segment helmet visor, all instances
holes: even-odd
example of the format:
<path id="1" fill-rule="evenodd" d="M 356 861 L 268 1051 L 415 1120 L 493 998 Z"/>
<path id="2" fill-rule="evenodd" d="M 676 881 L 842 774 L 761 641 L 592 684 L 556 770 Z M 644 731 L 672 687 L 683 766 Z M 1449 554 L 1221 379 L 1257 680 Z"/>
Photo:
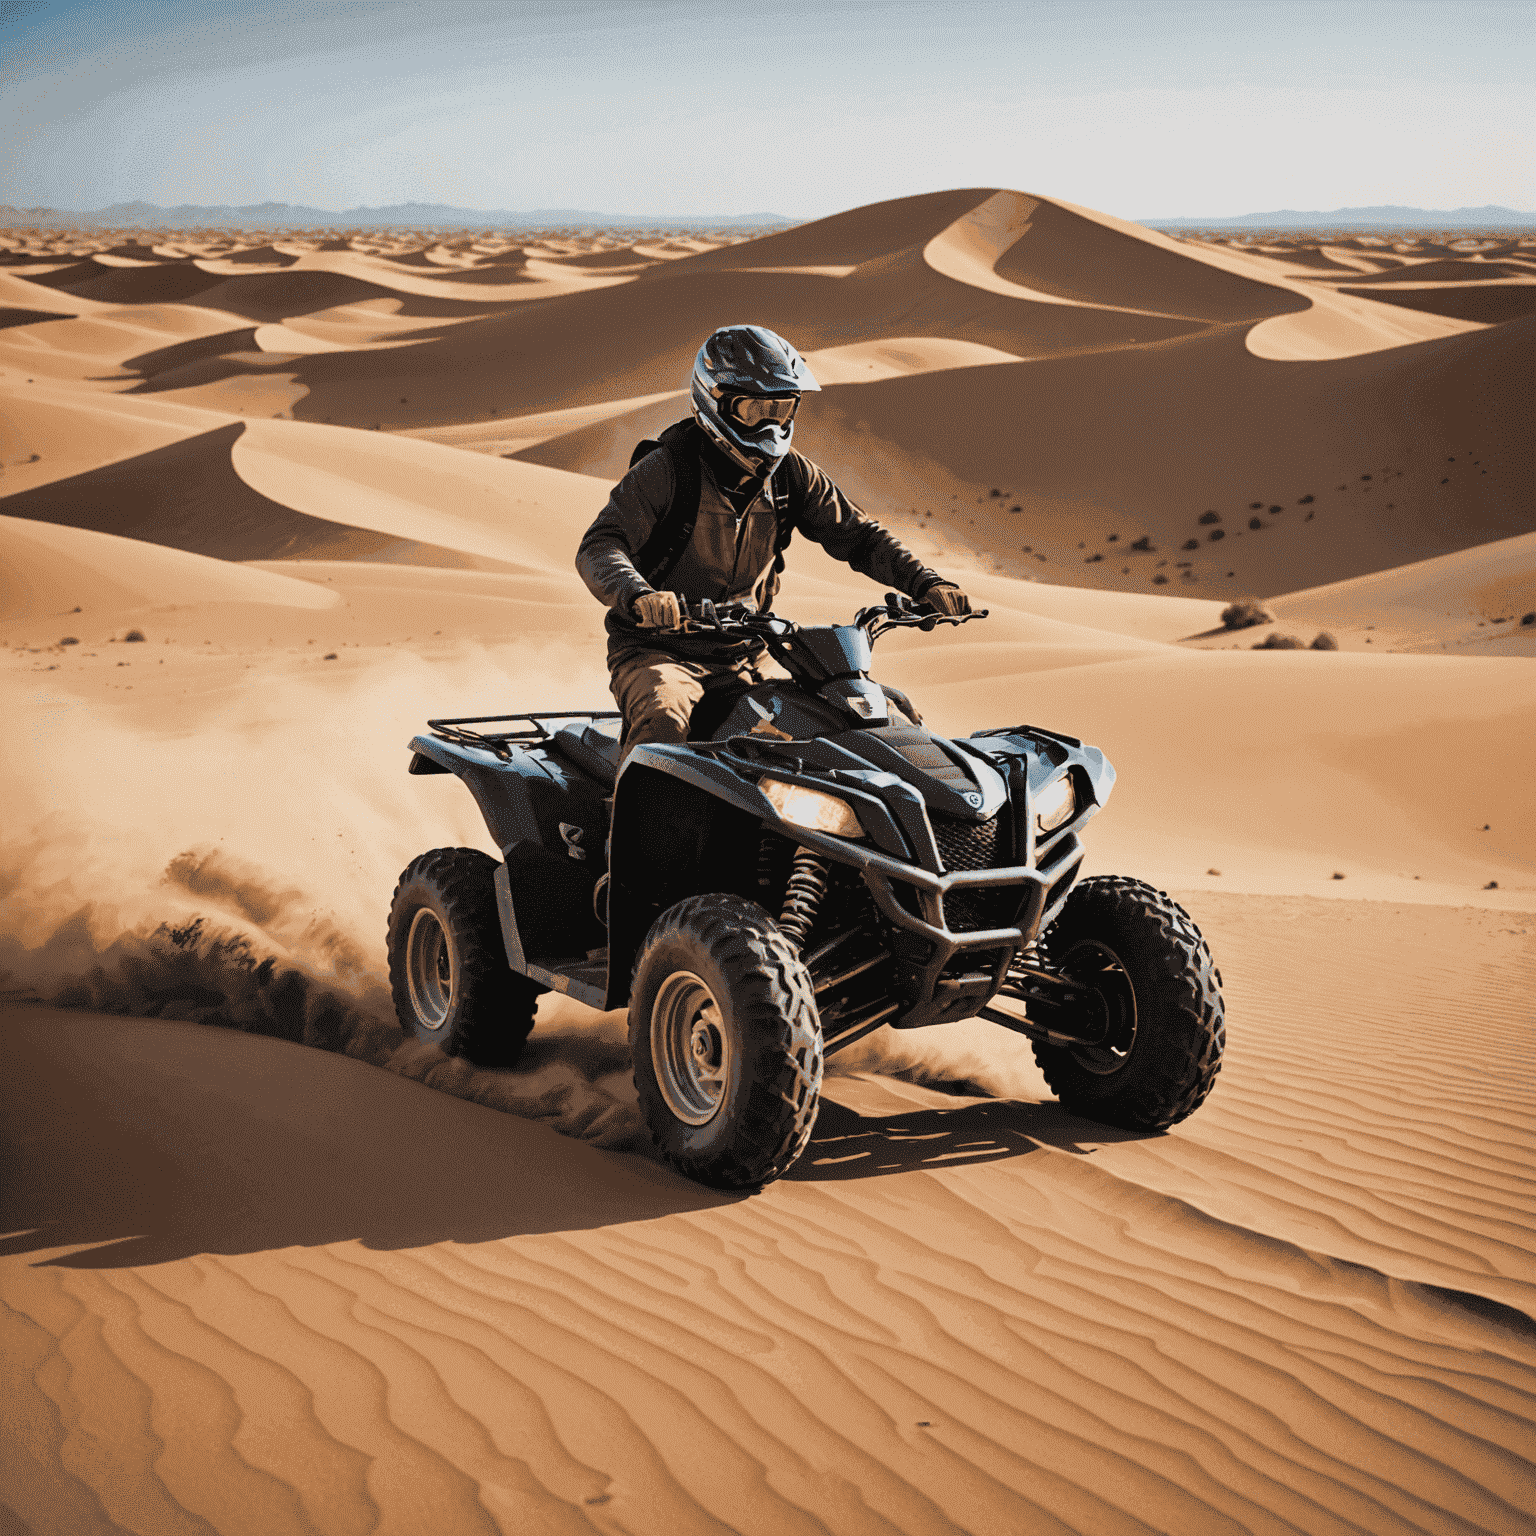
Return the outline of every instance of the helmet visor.
<path id="1" fill-rule="evenodd" d="M 793 421 L 799 402 L 799 394 L 775 397 L 749 396 L 732 396 L 726 403 L 726 411 L 735 422 L 747 427 L 755 427 L 771 423 L 786 425 Z"/>

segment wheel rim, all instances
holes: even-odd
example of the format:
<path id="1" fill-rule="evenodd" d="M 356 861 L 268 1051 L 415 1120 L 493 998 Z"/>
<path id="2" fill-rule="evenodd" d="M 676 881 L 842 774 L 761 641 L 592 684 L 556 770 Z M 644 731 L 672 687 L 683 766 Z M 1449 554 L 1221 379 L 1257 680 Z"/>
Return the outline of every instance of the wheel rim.
<path id="1" fill-rule="evenodd" d="M 1061 969 L 1074 983 L 1094 989 L 1104 1001 L 1106 1030 L 1103 1040 L 1097 1045 L 1076 1045 L 1069 1048 L 1074 1059 L 1087 1070 L 1097 1075 L 1111 1075 L 1125 1065 L 1134 1045 L 1137 1033 L 1137 1012 L 1134 988 L 1124 964 L 1113 950 L 1098 941 L 1084 940 L 1073 945 L 1061 962 Z"/>
<path id="2" fill-rule="evenodd" d="M 651 1050 L 657 1084 L 670 1113 L 688 1125 L 698 1126 L 709 1122 L 720 1109 L 729 1081 L 733 1054 L 718 1004 L 706 982 L 690 971 L 676 971 L 669 976 L 659 989 L 651 1011 Z"/>
<path id="3" fill-rule="evenodd" d="M 451 948 L 446 930 L 435 912 L 424 906 L 414 914 L 407 941 L 406 974 L 413 1008 L 417 1019 L 426 1030 L 437 1031 L 444 1027 L 453 998 L 454 967 Z"/>

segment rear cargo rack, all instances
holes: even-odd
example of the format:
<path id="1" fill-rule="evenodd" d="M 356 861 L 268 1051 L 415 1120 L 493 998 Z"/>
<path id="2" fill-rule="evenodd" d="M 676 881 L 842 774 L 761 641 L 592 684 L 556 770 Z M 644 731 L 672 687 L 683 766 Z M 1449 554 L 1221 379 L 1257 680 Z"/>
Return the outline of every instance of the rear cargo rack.
<path id="1" fill-rule="evenodd" d="M 620 711 L 579 710 L 575 711 L 540 711 L 485 717 L 466 717 L 451 719 L 428 719 L 429 731 L 437 738 L 457 745 L 481 748 L 492 752 L 504 761 L 510 758 L 513 745 L 526 742 L 538 743 L 553 738 L 542 722 L 549 720 L 574 720 L 593 721 L 622 719 Z M 521 721 L 532 722 L 532 729 L 483 732 L 468 727 L 503 724 Z"/>

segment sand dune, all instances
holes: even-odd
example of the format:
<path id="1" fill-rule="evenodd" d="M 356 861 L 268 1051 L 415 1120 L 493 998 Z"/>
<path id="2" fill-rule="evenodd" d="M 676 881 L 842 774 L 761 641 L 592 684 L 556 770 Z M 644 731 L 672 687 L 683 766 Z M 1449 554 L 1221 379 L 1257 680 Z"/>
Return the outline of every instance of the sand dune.
<path id="1" fill-rule="evenodd" d="M 400 431 L 605 478 L 621 472 L 634 441 L 665 426 L 698 336 L 719 313 L 751 313 L 776 324 L 827 365 L 832 386 L 806 409 L 807 448 L 877 510 L 910 526 L 1003 489 L 1030 522 L 1027 539 L 991 526 L 973 545 L 1002 570 L 1097 586 L 1169 583 L 1232 595 L 1307 587 L 1524 531 L 1521 491 L 1532 473 L 1524 440 L 1505 426 L 1531 406 L 1525 340 L 1509 326 L 1470 327 L 1283 274 L 1305 269 L 1212 242 L 1178 241 L 1052 200 L 973 190 L 875 207 L 660 264 L 599 291 L 564 292 L 555 304 L 427 315 L 396 253 L 308 252 L 287 271 L 233 278 L 197 299 L 269 321 L 252 331 L 123 356 L 155 393 L 238 416 L 285 415 Z M 1363 474 L 1410 479 L 1376 512 L 1327 510 L 1331 530 L 1255 538 L 1243 516 L 1313 496 L 1312 515 Z M 1108 533 L 1163 545 L 1155 560 L 1118 559 Z M 1458 454 L 1477 460 L 1477 476 L 1434 476 L 1434 465 Z M 1189 523 L 1209 509 L 1223 516 L 1221 549 Z M 1029 359 L 1015 368 L 953 369 L 975 356 Z M 979 430 L 968 438 L 949 430 L 956 399 Z M 1151 402 L 1145 424 L 1124 421 L 1120 399 Z M 1475 252 L 1428 258 L 1435 271 L 1470 265 Z M 541 357 L 537 373 L 503 367 L 511 355 Z M 1466 349 L 1400 358 L 1403 344 Z M 1004 435 L 980 428 L 998 417 L 1026 424 Z M 1081 537 L 1086 520 L 1110 523 L 1096 543 Z M 944 381 L 912 381 L 939 366 L 955 370 Z M 959 279 L 934 267 L 964 257 Z M 1429 438 L 1404 422 L 1432 420 Z"/>
<path id="2" fill-rule="evenodd" d="M 1201 915 L 1225 944 L 1234 995 L 1255 1001 L 1220 1113 L 1151 1145 L 1115 1141 L 1022 1092 L 1005 1104 L 857 1074 L 837 1081 L 803 1173 L 748 1202 L 721 1200 L 635 1159 L 587 1150 L 536 1126 L 301 1047 L 157 1021 L 14 1014 L 11 1051 L 31 1091 L 6 1114 L 28 1157 L 27 1236 L 4 1262 L 15 1410 L 32 1429 L 7 1486 L 28 1521 L 108 1518 L 135 1529 L 342 1530 L 367 1521 L 442 1529 L 760 1530 L 1521 1530 L 1534 1513 L 1523 1461 L 1535 1380 L 1529 1251 L 1517 1238 L 1531 1195 L 1527 1171 L 1498 1150 L 1532 1128 L 1497 1014 L 1474 1028 L 1476 1068 L 1444 1036 L 1445 1007 L 1465 1018 L 1461 977 L 1425 961 L 1430 934 L 1476 953 L 1497 1000 L 1536 977 L 1496 926 L 1422 908 L 1413 937 L 1361 911 L 1330 943 L 1304 909 L 1264 914 L 1227 903 Z M 1321 988 L 1307 1015 L 1265 1006 L 1276 975 L 1354 966 L 1363 937 L 1394 939 L 1381 976 L 1442 1047 L 1403 1052 L 1403 1016 L 1383 999 L 1350 1019 L 1355 1064 L 1337 1063 L 1322 1116 L 1306 1050 L 1338 1041 Z M 382 1162 L 363 1140 L 338 1154 L 325 1126 L 379 1124 L 420 1153 Z M 1461 1102 L 1427 1158 L 1411 1107 L 1438 1107 L 1449 1088 Z M 86 1455 L 112 1408 L 113 1463 Z M 517 1167 L 516 1186 L 464 1171 Z M 283 1107 L 279 1119 L 251 1116 L 252 1097 Z M 67 1156 L 39 1155 L 63 1125 Z"/>
<path id="3" fill-rule="evenodd" d="M 130 619 L 170 607 L 204 608 L 211 604 L 269 604 L 306 610 L 322 610 L 335 604 L 336 594 L 310 582 L 141 540 L 86 529 L 58 526 L 29 517 L 0 516 L 0 619 L 14 635 L 18 625 L 84 628 L 71 615 L 89 607 L 92 631 L 105 619 Z"/>
<path id="4" fill-rule="evenodd" d="M 288 556 L 295 558 L 345 553 L 356 559 L 400 558 L 415 564 L 472 564 L 463 553 L 414 538 L 402 538 L 306 513 L 262 495 L 235 472 L 230 455 L 248 426 L 238 421 L 86 473 L 8 497 L 3 504 L 11 516 L 116 534 L 230 561 Z"/>
<path id="5" fill-rule="evenodd" d="M 1536 609 L 1536 534 L 1527 534 L 1340 583 L 1284 595 L 1272 606 L 1285 623 L 1319 623 L 1356 636 L 1366 626 L 1378 631 L 1376 642 L 1400 650 L 1431 650 L 1470 647 L 1473 654 L 1536 654 L 1536 619 L 1521 622 Z"/>
<path id="6" fill-rule="evenodd" d="M 970 216 L 973 223 L 965 243 L 967 259 L 950 274 L 976 285 L 985 281 L 983 267 L 1000 293 L 1016 289 L 1035 300 L 1207 321 L 1248 321 L 1303 307 L 1299 300 L 1269 286 L 1190 257 L 1192 253 L 1151 231 L 1069 205 L 1000 192 Z M 954 237 L 947 232 L 929 244 L 924 256 L 932 263 Z"/>
<path id="7" fill-rule="evenodd" d="M 7 1038 L 0 1266 L 0 1531 L 477 1531 L 1526 1532 L 1535 1518 L 1536 1256 L 1529 1059 L 1536 1044 L 1536 833 L 1525 766 L 1536 731 L 1531 321 L 1526 244 L 1449 238 L 1169 237 L 1054 199 L 982 187 L 878 204 L 768 236 L 285 234 L 11 232 L 0 238 L 0 706 L 10 724 L 0 842 L 0 1028 Z M 517 1070 L 483 1072 L 400 1036 L 388 999 L 380 932 L 397 870 L 428 846 L 487 846 L 479 813 L 454 779 L 407 776 L 405 743 L 427 716 L 607 706 L 600 612 L 572 570 L 573 547 L 638 440 L 684 414 L 687 365 L 710 326 L 749 317 L 789 333 L 826 385 L 801 411 L 796 443 L 991 613 L 983 625 L 882 638 L 874 668 L 949 732 L 1030 721 L 1102 746 L 1120 781 L 1089 835 L 1088 871 L 1136 874 L 1178 894 L 1210 938 L 1227 991 L 1231 1049 L 1211 1101 L 1167 1136 L 1122 1136 L 1062 1112 L 1021 1040 L 980 1022 L 872 1036 L 835 1062 L 812 1146 L 791 1177 L 751 1197 L 722 1197 L 676 1178 L 646 1153 L 622 1017 L 548 998 Z M 847 618 L 874 590 L 797 538 L 780 609 L 797 619 Z M 1268 633 L 1329 629 L 1340 651 L 1253 651 Z M 1265 595 L 1275 624 L 1221 630 L 1227 601 Z"/>
<path id="8" fill-rule="evenodd" d="M 846 266 L 851 268 L 923 245 L 992 196 L 992 189 L 961 189 L 873 204 L 716 250 L 695 254 L 678 263 L 677 270 L 698 271 L 761 267 Z"/>
<path id="9" fill-rule="evenodd" d="M 1178 242 L 1176 247 L 1239 274 L 1268 278 L 1307 299 L 1307 307 L 1262 323 L 1249 332 L 1248 345 L 1256 356 L 1277 361 L 1322 360 L 1347 357 L 1448 336 L 1529 313 L 1529 306 L 1515 296 L 1469 302 L 1452 292 L 1442 301 L 1434 300 L 1432 291 L 1449 279 L 1455 286 L 1484 279 L 1482 253 L 1413 238 L 1391 251 L 1381 250 L 1381 240 L 1344 242 L 1336 245 L 1309 243 L 1304 236 L 1258 246 L 1223 238 Z M 1411 279 L 1419 298 L 1395 301 L 1400 311 L 1352 301 L 1362 298 L 1393 302 L 1389 296 L 1403 279 Z"/>

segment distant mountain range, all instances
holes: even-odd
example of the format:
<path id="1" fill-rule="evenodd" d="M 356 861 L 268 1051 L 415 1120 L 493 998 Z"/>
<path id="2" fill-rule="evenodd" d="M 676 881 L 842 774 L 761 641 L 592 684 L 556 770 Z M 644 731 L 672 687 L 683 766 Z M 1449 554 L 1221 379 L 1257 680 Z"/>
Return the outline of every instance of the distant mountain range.
<path id="1" fill-rule="evenodd" d="M 409 203 L 379 207 L 358 207 L 337 211 L 274 202 L 236 207 L 192 205 L 166 207 L 135 200 L 92 210 L 62 210 L 46 207 L 20 208 L 0 204 L 0 227 L 223 229 L 321 228 L 326 229 L 380 228 L 523 229 L 610 228 L 672 230 L 791 226 L 799 220 L 768 212 L 679 216 L 619 214 L 570 209 L 540 209 L 523 212 L 461 208 L 448 205 Z"/>
<path id="2" fill-rule="evenodd" d="M 1397 206 L 1356 207 L 1324 211 L 1281 210 L 1236 216 L 1144 218 L 1136 222 L 1155 228 L 1355 229 L 1374 226 L 1443 229 L 1536 229 L 1536 213 L 1490 205 L 1449 210 L 1436 210 Z"/>

